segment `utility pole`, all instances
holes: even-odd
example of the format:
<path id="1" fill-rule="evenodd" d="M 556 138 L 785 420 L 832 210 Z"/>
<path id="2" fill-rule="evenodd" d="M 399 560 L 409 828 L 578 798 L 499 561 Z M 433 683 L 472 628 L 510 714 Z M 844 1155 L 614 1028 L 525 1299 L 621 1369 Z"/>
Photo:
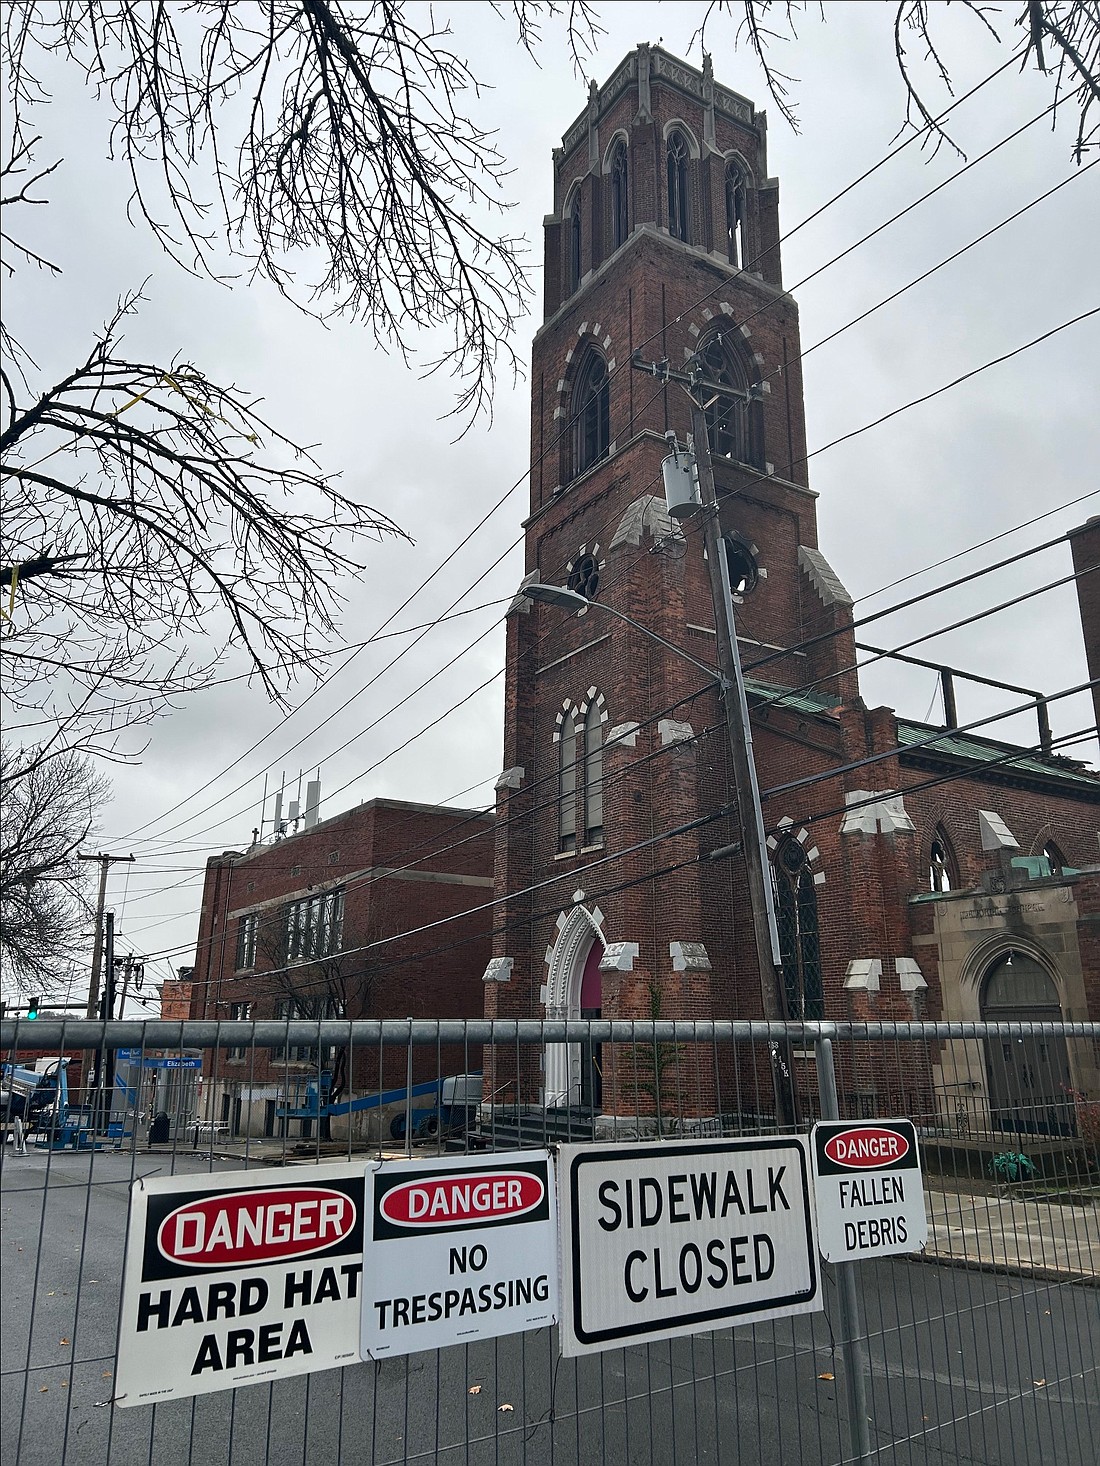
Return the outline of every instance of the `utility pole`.
<path id="1" fill-rule="evenodd" d="M 135 862 L 134 854 L 123 856 L 104 853 L 91 854 L 77 853 L 78 861 L 96 862 L 100 863 L 100 876 L 97 902 L 95 932 L 86 1016 L 90 1020 L 99 1016 L 100 981 L 102 972 L 104 928 L 104 918 L 108 872 L 111 864 L 119 862 Z"/>
<path id="2" fill-rule="evenodd" d="M 753 394 L 706 378 L 698 372 L 672 371 L 667 362 L 647 363 L 636 353 L 631 364 L 659 378 L 683 384 L 692 396 L 692 440 L 702 508 L 700 515 L 715 617 L 718 668 L 722 676 L 722 699 L 732 762 L 764 1016 L 769 1022 L 782 1023 L 787 1017 L 780 942 L 742 668 L 740 664 L 725 543 L 721 535 L 706 416 L 695 394 L 721 395 L 751 401 Z M 798 1123 L 798 1110 L 786 1037 L 772 1045 L 773 1082 L 778 1122 L 788 1127 Z"/>

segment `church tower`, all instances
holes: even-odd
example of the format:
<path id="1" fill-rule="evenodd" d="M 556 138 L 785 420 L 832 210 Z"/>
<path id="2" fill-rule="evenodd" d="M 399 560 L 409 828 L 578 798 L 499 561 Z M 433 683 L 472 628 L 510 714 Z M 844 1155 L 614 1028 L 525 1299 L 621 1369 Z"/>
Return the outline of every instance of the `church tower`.
<path id="1" fill-rule="evenodd" d="M 760 986 L 733 793 L 728 746 L 714 680 L 696 664 L 716 663 L 715 618 L 699 523 L 669 518 L 662 483 L 662 460 L 689 437 L 691 402 L 683 386 L 637 369 L 636 357 L 742 390 L 746 398 L 716 396 L 705 406 L 720 514 L 737 600 L 739 650 L 752 688 L 810 688 L 800 702 L 769 713 L 761 780 L 780 781 L 840 752 L 840 708 L 858 703 L 848 596 L 818 549 L 814 494 L 808 485 L 797 306 L 783 288 L 777 180 L 768 174 L 766 116 L 713 78 L 709 57 L 698 71 L 654 46 L 640 45 L 590 97 L 553 156 L 554 207 L 545 222 L 545 317 L 532 347 L 531 509 L 526 522 L 526 581 L 572 588 L 595 603 L 581 616 L 518 594 L 508 616 L 505 768 L 498 785 L 497 895 L 505 898 L 486 984 L 487 1016 L 541 1018 L 760 1017 Z M 817 942 L 818 851 L 789 818 L 772 833 L 788 1012 L 794 1017 L 822 1017 L 825 1000 Z M 627 1113 L 659 1104 L 626 1056 L 550 1043 L 539 1074 L 516 1077 L 543 1105 Z M 668 1080 L 681 1111 L 703 1115 L 721 1103 L 714 1075 L 681 1053 Z"/>

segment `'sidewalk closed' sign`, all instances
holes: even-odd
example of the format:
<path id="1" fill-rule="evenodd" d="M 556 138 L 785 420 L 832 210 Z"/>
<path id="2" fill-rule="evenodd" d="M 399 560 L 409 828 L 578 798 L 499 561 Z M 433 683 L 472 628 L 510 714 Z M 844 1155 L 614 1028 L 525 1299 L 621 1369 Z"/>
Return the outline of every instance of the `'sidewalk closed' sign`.
<path id="1" fill-rule="evenodd" d="M 756 1140 L 560 1147 L 559 1172 L 562 1190 L 562 1353 L 572 1357 L 619 1345 L 688 1334 L 698 1330 L 820 1310 L 822 1306 L 806 1137 L 792 1136 Z"/>
<path id="2" fill-rule="evenodd" d="M 376 1359 L 550 1325 L 558 1316 L 556 1205 L 553 1168 L 547 1151 L 498 1153 L 485 1160 L 468 1157 L 374 1164 L 368 1172 L 366 1245 L 362 1314 L 363 1358 Z"/>
<path id="3" fill-rule="evenodd" d="M 216 1391 L 353 1362 L 357 1359 L 363 1259 L 363 1168 L 361 1163 L 316 1165 L 273 1172 L 255 1171 L 142 1180 L 132 1189 L 129 1243 L 126 1257 L 115 1398 L 117 1405 L 133 1406 Z"/>

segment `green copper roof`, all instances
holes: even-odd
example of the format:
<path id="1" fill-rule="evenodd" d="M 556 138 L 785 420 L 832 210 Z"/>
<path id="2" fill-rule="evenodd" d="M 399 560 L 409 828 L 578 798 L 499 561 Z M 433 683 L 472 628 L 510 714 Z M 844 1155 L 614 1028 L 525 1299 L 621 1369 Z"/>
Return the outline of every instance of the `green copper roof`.
<path id="1" fill-rule="evenodd" d="M 921 746 L 919 751 L 964 759 L 978 764 L 995 765 L 1007 772 L 1015 772 L 1064 781 L 1088 787 L 1100 793 L 1100 777 L 1067 760 L 1038 754 L 1009 744 L 976 738 L 964 732 L 945 730 L 930 742 L 924 741 L 939 731 L 934 726 L 899 720 L 897 724 L 898 742 L 902 748 Z"/>
<path id="2" fill-rule="evenodd" d="M 827 715 L 840 706 L 840 700 L 826 695 L 807 691 L 793 692 L 771 683 L 761 682 L 746 678 L 745 683 L 747 693 L 751 696 L 760 698 L 797 711 L 817 715 Z"/>

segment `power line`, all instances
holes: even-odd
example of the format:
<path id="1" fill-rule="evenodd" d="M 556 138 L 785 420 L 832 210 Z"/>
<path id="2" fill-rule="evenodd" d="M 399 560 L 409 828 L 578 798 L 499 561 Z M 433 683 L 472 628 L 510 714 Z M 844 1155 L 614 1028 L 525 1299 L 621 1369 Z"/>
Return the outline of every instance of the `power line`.
<path id="1" fill-rule="evenodd" d="M 886 163 L 899 154 L 907 147 L 930 130 L 936 122 L 940 121 L 959 106 L 963 104 L 1004 71 L 1010 63 L 1004 63 L 961 97 L 953 102 L 932 122 L 926 123 L 922 128 L 918 129 L 909 137 L 896 147 L 892 149 L 881 159 L 841 190 L 804 220 L 780 237 L 780 242 L 791 237 L 796 232 L 814 219 L 818 218 L 824 211 L 842 199 Z M 323 680 L 317 688 L 313 689 L 302 703 L 279 725 L 269 730 L 249 748 L 247 749 L 222 770 L 201 786 L 162 814 L 129 832 L 127 839 L 131 839 L 135 835 L 148 828 L 150 824 L 157 823 L 166 818 L 208 788 L 226 773 L 233 768 L 263 744 L 276 731 L 278 726 L 284 726 L 291 716 L 296 716 L 326 685 L 343 671 L 354 659 L 364 647 L 371 644 L 373 638 L 369 638 L 366 642 L 360 645 L 353 654 Z M 523 482 L 530 474 L 534 466 L 533 464 L 505 493 L 490 509 L 465 537 L 431 573 L 406 599 L 388 619 L 382 623 L 381 630 L 388 626 L 395 616 L 415 599 L 439 573 L 472 538 L 477 532 Z M 567 424 L 540 457 L 535 462 L 540 462 L 560 443 L 565 432 L 570 430 L 572 424 Z M 731 279 L 735 279 L 746 272 L 747 267 L 741 267 Z M 715 291 L 711 291 L 704 295 L 697 304 L 705 302 Z M 299 740 L 298 744 L 293 745 L 291 749 L 278 756 L 285 757 L 304 740 Z M 968 164 L 967 168 L 974 166 L 989 154 L 988 153 L 975 160 L 973 164 Z M 860 240 L 844 253 L 849 253 L 865 241 Z M 650 344 L 649 341 L 643 341 L 640 345 L 641 349 Z M 835 260 L 829 262 L 819 270 L 815 274 L 828 267 Z M 387 667 L 373 679 L 372 683 L 389 668 Z M 730 282 L 725 280 L 719 288 L 723 288 Z M 1005 142 L 1010 141 L 1011 137 L 1003 140 L 999 147 Z M 755 264 L 759 261 L 754 259 L 750 264 Z M 1011 134 L 1012 138 L 1019 134 Z M 915 207 L 915 203 L 909 207 Z M 844 257 L 838 255 L 838 259 Z M 307 734 L 307 738 L 313 734 Z M 1040 116 L 1047 114 L 1043 112 Z M 956 174 L 951 177 L 960 176 Z M 616 370 L 625 369 L 621 367 Z M 887 224 L 895 221 L 891 220 Z M 499 563 L 499 559 L 494 563 Z M 917 203 L 924 201 L 918 200 Z M 1025 125 L 1031 126 L 1031 123 Z M 269 765 L 269 769 L 273 766 Z"/>

